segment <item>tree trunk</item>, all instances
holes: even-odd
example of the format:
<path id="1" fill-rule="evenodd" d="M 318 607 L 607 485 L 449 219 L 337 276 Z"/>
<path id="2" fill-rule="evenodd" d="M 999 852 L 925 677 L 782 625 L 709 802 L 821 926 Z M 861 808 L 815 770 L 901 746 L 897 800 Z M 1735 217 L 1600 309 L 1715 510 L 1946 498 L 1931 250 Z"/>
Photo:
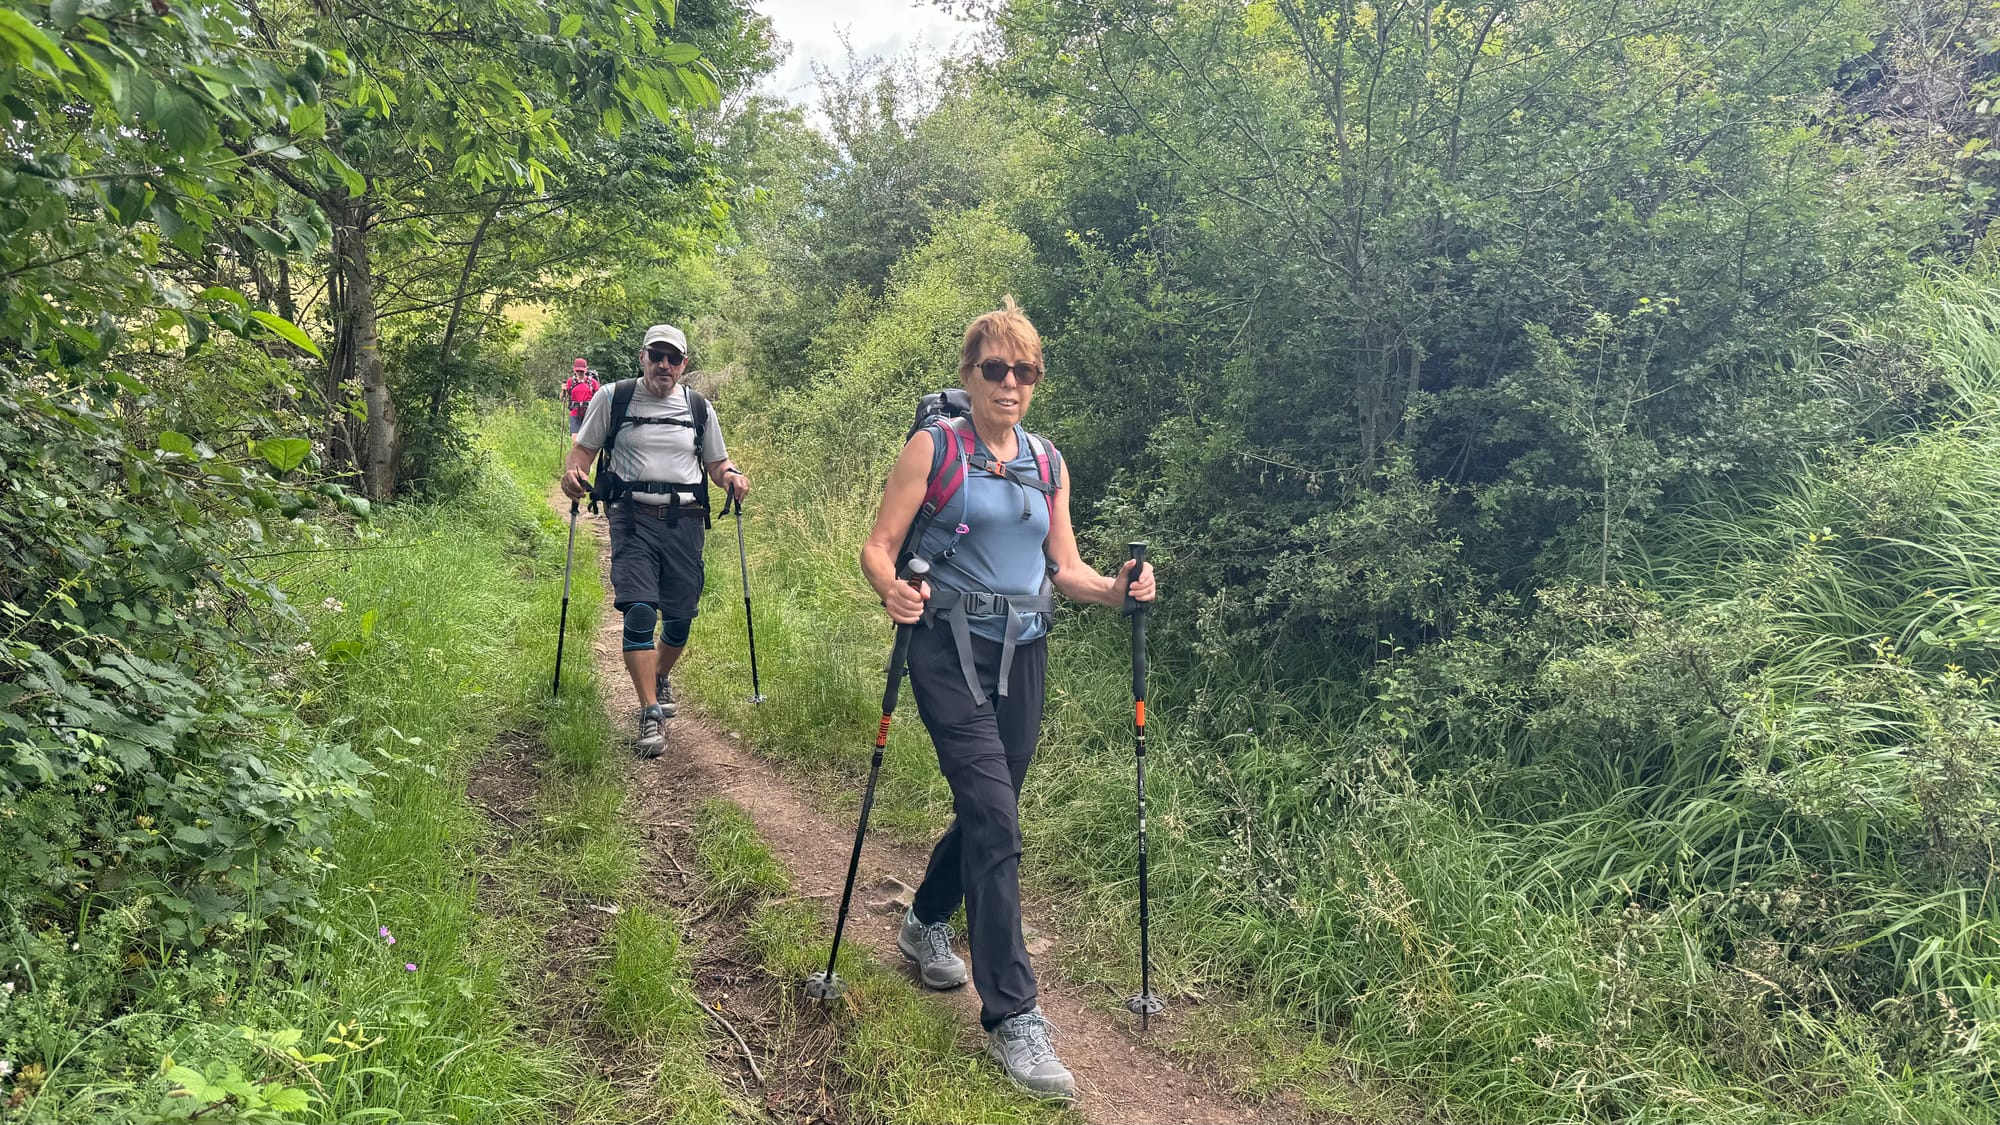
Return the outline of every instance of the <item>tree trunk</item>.
<path id="1" fill-rule="evenodd" d="M 505 203 L 508 192 L 503 189 L 483 216 L 468 246 L 445 328 L 436 357 L 436 369 L 428 408 L 424 441 L 419 450 L 421 462 L 417 470 L 419 480 L 428 475 L 430 458 L 438 443 L 442 417 L 449 390 L 452 352 L 461 326 L 464 306 L 476 261 L 490 226 Z"/>
<path id="2" fill-rule="evenodd" d="M 394 499 L 400 445 L 395 410 L 380 349 L 375 290 L 367 241 L 370 210 L 365 200 L 340 200 L 327 209 L 335 231 L 333 268 L 338 286 L 332 310 L 339 338 L 339 354 L 329 373 L 344 387 L 350 378 L 359 384 L 364 412 L 357 460 L 364 492 L 375 502 Z"/>

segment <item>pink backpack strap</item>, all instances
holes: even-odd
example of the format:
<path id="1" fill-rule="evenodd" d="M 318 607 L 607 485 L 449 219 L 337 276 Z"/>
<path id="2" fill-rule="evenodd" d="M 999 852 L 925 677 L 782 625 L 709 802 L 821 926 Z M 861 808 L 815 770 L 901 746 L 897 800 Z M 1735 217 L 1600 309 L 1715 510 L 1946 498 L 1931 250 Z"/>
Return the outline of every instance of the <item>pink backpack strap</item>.
<path id="1" fill-rule="evenodd" d="M 1040 479 L 1052 487 L 1045 496 L 1052 521 L 1055 512 L 1056 494 L 1060 489 L 1061 483 L 1059 476 L 1060 457 L 1052 445 L 1038 435 L 1028 434 L 1028 440 L 1034 453 L 1037 470 Z"/>
<path id="2" fill-rule="evenodd" d="M 964 484 L 967 470 L 966 439 L 951 419 L 943 419 L 935 427 L 934 440 L 937 444 L 920 514 L 931 516 L 942 510 Z"/>

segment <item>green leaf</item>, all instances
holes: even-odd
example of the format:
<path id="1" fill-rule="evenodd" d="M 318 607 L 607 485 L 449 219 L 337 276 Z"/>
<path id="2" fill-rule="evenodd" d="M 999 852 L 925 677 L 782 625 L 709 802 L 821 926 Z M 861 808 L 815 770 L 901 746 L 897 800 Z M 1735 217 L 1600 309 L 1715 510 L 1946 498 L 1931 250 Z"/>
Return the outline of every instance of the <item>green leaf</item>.
<path id="1" fill-rule="evenodd" d="M 191 456 L 194 451 L 193 441 L 188 435 L 170 430 L 161 433 L 156 440 L 156 447 L 166 452 Z"/>
<path id="2" fill-rule="evenodd" d="M 316 358 L 323 358 L 322 354 L 305 333 L 290 321 L 275 314 L 260 310 L 252 310 L 250 315 L 280 337 L 312 355 Z"/>
<path id="3" fill-rule="evenodd" d="M 310 440 L 302 438 L 281 438 L 259 441 L 254 444 L 254 451 L 280 473 L 288 472 L 300 465 L 311 452 Z"/>
<path id="4" fill-rule="evenodd" d="M 75 26 L 80 21 L 81 0 L 52 0 L 49 6 L 50 21 L 59 29 L 67 30 Z"/>
<path id="5" fill-rule="evenodd" d="M 312 1099 L 303 1089 L 284 1087 L 273 1082 L 263 1087 L 263 1096 L 271 1109 L 281 1114 L 296 1116 L 304 1113 L 310 1106 Z"/>
<path id="6" fill-rule="evenodd" d="M 557 33 L 559 37 L 568 38 L 576 36 L 583 26 L 583 18 L 581 14 L 572 12 L 564 16 L 561 21 Z"/>
<path id="7" fill-rule="evenodd" d="M 289 252 L 290 246 L 284 238 L 260 224 L 254 223 L 244 223 L 240 229 L 257 247 L 276 257 L 283 257 Z"/>
<path id="8" fill-rule="evenodd" d="M 195 98 L 176 88 L 163 86 L 156 92 L 153 123 L 163 133 L 171 150 L 180 154 L 189 154 L 201 148 L 209 137 L 210 122 L 202 106 Z"/>
<path id="9" fill-rule="evenodd" d="M 210 286 L 197 294 L 197 300 L 219 300 L 226 301 L 247 311 L 249 306 L 247 300 L 243 294 L 232 288 L 217 286 Z"/>
<path id="10" fill-rule="evenodd" d="M 292 109 L 289 116 L 289 128 L 295 136 L 306 138 L 319 138 L 325 135 L 326 116 L 323 108 L 317 105 L 299 104 Z"/>
<path id="11" fill-rule="evenodd" d="M 129 226 L 141 219 L 152 199 L 152 192 L 141 180 L 127 178 L 121 178 L 111 181 L 103 188 L 106 205 L 120 225 Z"/>
<path id="12" fill-rule="evenodd" d="M 342 180 L 348 191 L 350 198 L 358 198 L 367 192 L 367 182 L 364 176 L 329 149 L 322 149 L 322 155 L 331 168 Z"/>
<path id="13" fill-rule="evenodd" d="M 41 30 L 12 8 L 0 7 L 0 42 L 4 42 L 15 59 L 25 62 L 36 58 L 46 64 L 41 69 L 49 73 L 64 72 L 81 74 L 80 70 Z"/>

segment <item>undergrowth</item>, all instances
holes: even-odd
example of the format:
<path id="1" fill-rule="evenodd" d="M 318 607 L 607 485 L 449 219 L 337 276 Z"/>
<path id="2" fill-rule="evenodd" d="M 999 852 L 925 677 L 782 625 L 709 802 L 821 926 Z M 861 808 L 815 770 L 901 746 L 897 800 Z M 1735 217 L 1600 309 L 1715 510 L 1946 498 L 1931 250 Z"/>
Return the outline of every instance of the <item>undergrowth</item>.
<path id="1" fill-rule="evenodd" d="M 1958 277 L 1914 294 L 1890 324 L 1854 327 L 1809 361 L 1825 395 L 1839 395 L 1845 366 L 1910 361 L 1908 415 L 1862 447 L 1836 449 L 1765 485 L 1678 498 L 1645 527 L 1637 563 L 1600 581 L 1594 564 L 1546 581 L 1525 602 L 1496 598 L 1442 641 L 1356 669 L 1297 670 L 1281 694 L 1256 669 L 1203 660 L 1175 635 L 1156 643 L 1149 761 L 1154 977 L 1178 1011 L 1197 1010 L 1180 1048 L 1224 1065 L 1248 1094 L 1287 1088 L 1326 1108 L 1387 1116 L 1418 1102 L 1449 1120 L 1989 1120 L 1996 1114 L 1992 1039 L 2000 1013 L 1992 935 L 2000 930 L 1990 859 L 2000 721 L 1992 697 L 2000 623 L 2000 427 L 2000 290 Z M 732 450 L 759 482 L 746 522 L 765 706 L 749 708 L 741 625 L 736 559 L 712 551 L 702 657 L 685 676 L 692 695 L 770 754 L 854 804 L 867 755 L 890 630 L 854 562 L 876 499 L 872 483 L 829 478 L 808 435 L 759 431 L 754 387 L 730 403 Z M 1111 616 L 1078 610 L 1053 635 L 1048 722 L 1023 798 L 1024 880 L 1052 906 L 1068 938 L 1056 970 L 1119 995 L 1136 982 L 1136 881 L 1125 632 Z M 875 823 L 910 841 L 928 840 L 949 816 L 949 799 L 918 724 L 901 718 L 885 764 Z M 1175 597 L 1175 557 L 1199 544 L 1155 544 L 1166 599 Z M 1243 1057 L 1251 1041 L 1306 1065 L 1283 1068 Z"/>

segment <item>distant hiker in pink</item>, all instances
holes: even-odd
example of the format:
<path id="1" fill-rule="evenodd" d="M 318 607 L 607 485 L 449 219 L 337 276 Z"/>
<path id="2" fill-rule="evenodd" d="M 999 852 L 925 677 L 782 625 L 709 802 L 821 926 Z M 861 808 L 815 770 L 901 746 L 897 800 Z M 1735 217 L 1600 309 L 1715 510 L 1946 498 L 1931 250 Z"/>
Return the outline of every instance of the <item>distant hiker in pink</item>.
<path id="1" fill-rule="evenodd" d="M 573 436 L 580 430 L 587 407 L 600 386 L 600 380 L 596 372 L 590 369 L 586 359 L 578 358 L 574 361 L 572 374 L 565 382 L 563 390 L 568 407 L 569 431 Z"/>

